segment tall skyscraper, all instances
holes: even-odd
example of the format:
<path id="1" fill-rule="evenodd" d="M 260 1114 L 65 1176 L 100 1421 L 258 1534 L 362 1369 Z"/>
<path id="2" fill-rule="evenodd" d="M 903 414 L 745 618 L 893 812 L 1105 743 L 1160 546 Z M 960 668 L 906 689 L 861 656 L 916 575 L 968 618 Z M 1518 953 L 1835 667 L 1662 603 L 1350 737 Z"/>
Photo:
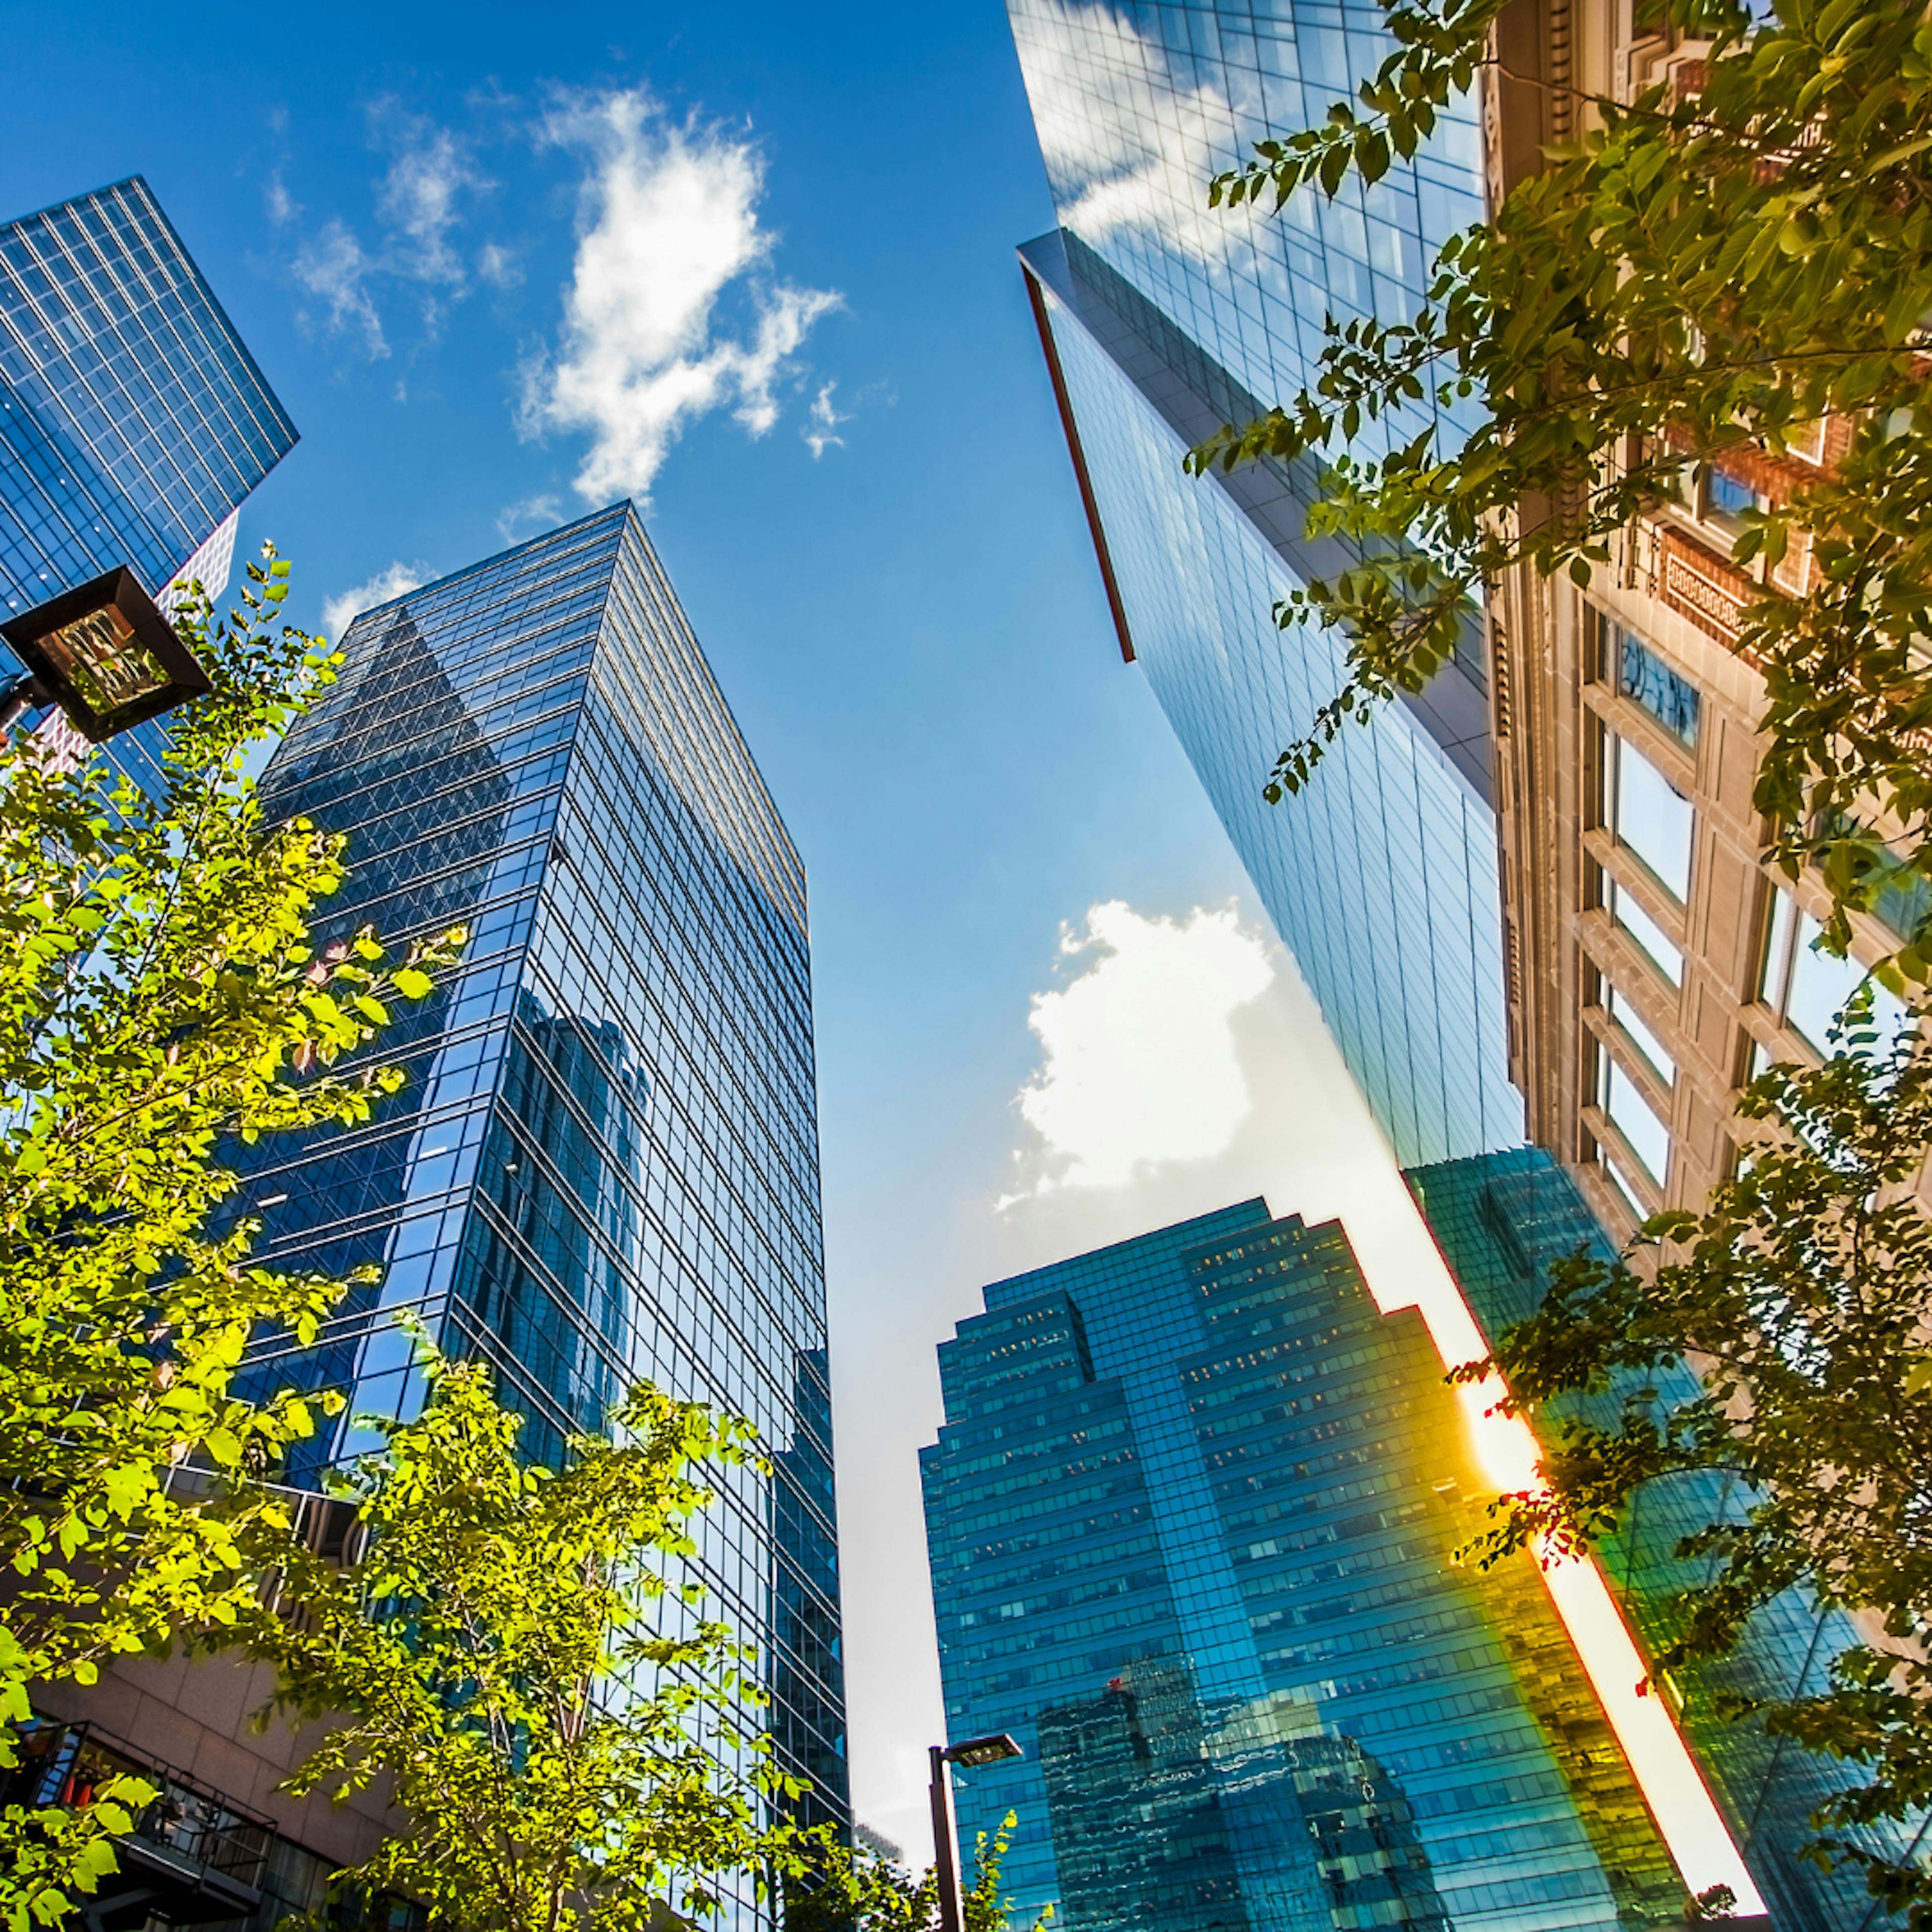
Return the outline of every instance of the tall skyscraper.
<path id="1" fill-rule="evenodd" d="M 238 507 L 296 440 L 296 430 L 143 179 L 137 176 L 0 226 L 0 614 L 17 614 L 124 562 L 160 602 L 178 578 L 198 578 L 218 596 L 230 574 Z M 116 741 L 116 752 L 138 776 L 148 771 L 160 728 L 150 724 Z"/>
<path id="2" fill-rule="evenodd" d="M 346 1388 L 354 1408 L 394 1414 L 414 1400 L 408 1342 L 392 1317 L 407 1308 L 450 1348 L 484 1354 L 530 1419 L 526 1443 L 549 1454 L 567 1431 L 601 1427 L 611 1399 L 637 1377 L 753 1420 L 772 1468 L 724 1472 L 699 1536 L 710 1607 L 759 1649 L 781 1760 L 812 1780 L 824 1815 L 843 1818 L 847 1801 L 805 877 L 798 856 L 633 509 L 620 504 L 358 616 L 344 637 L 342 679 L 284 742 L 262 782 L 268 807 L 347 832 L 352 878 L 318 931 L 323 940 L 371 922 L 389 942 L 465 923 L 472 935 L 460 970 L 382 1040 L 380 1055 L 406 1068 L 410 1086 L 365 1128 L 251 1150 L 247 1195 L 264 1213 L 274 1258 L 338 1271 L 374 1262 L 384 1273 L 307 1356 L 264 1355 L 260 1380 Z M 357 1445 L 348 1421 L 312 1448 L 317 1463 Z"/>
<path id="3" fill-rule="evenodd" d="M 451 1351 L 484 1356 L 529 1420 L 524 1444 L 550 1456 L 569 1430 L 600 1429 L 613 1396 L 638 1378 L 754 1420 L 770 1466 L 718 1472 L 718 1502 L 695 1526 L 706 1607 L 754 1647 L 766 1706 L 744 1700 L 739 1728 L 770 1738 L 780 1765 L 812 1780 L 808 1816 L 849 1820 L 805 883 L 798 856 L 634 512 L 616 506 L 362 615 L 344 636 L 342 676 L 285 740 L 262 780 L 266 806 L 348 832 L 352 878 L 316 928 L 319 944 L 373 923 L 392 944 L 464 923 L 472 936 L 460 964 L 425 1002 L 398 1006 L 378 1057 L 406 1067 L 410 1084 L 358 1131 L 271 1138 L 232 1154 L 273 1261 L 338 1272 L 376 1263 L 381 1282 L 346 1304 L 314 1349 L 289 1353 L 268 1339 L 242 1372 L 244 1388 L 338 1388 L 350 1408 L 289 1473 L 312 1488 L 325 1466 L 374 1442 L 351 1425 L 356 1413 L 408 1414 L 421 1393 L 396 1314 L 409 1310 Z M 293 1740 L 245 1726 L 272 1688 L 259 1666 L 128 1660 L 88 1691 L 52 1687 L 46 1763 L 165 1766 L 186 1817 L 220 1822 L 224 1870 L 182 1877 L 182 1834 L 145 1820 L 122 1882 L 138 1892 L 158 1858 L 206 1918 L 269 1932 L 291 1911 L 320 1908 L 328 1871 L 370 1855 L 386 1823 L 380 1802 L 281 1796 Z M 736 1924 L 772 1924 L 748 1887 L 732 1902 Z"/>
<path id="4" fill-rule="evenodd" d="M 1779 1932 L 1825 1932 L 1889 1925 L 1853 1868 L 1829 1875 L 1797 1856 L 1810 1838 L 1809 1816 L 1829 1795 L 1857 1780 L 1857 1768 L 1808 1752 L 1791 1741 L 1768 1737 L 1756 1723 L 1722 1721 L 1712 1708 L 1714 1694 L 1780 1699 L 1825 1688 L 1832 1658 L 1856 1639 L 1849 1620 L 1792 1590 L 1754 1621 L 1731 1657 L 1700 1667 L 1681 1721 Z M 1571 1177 L 1541 1149 L 1523 1148 L 1413 1171 L 1407 1177 L 1454 1276 L 1490 1340 L 1541 1304 L 1552 1264 L 1582 1251 L 1606 1259 L 1612 1252 Z M 1678 1540 L 1714 1520 L 1742 1517 L 1748 1500 L 1726 1477 L 1703 1471 L 1651 1486 L 1602 1552 L 1604 1567 L 1630 1625 L 1653 1647 L 1675 1634 L 1682 1593 L 1696 1586 L 1704 1568 L 1675 1556 Z M 1599 1396 L 1566 1399 L 1555 1411 L 1614 1428 L 1627 1396 L 1657 1377 L 1632 1376 Z M 1886 1829 L 1870 1832 L 1866 1844 L 1886 1856 L 1910 1853 L 1915 1834 Z M 1683 1367 L 1661 1379 L 1666 1397 L 1691 1393 L 1691 1372 Z"/>
<path id="5" fill-rule="evenodd" d="M 1325 315 L 1408 319 L 1436 246 L 1484 212 L 1480 146 L 1474 102 L 1452 104 L 1438 136 L 1412 168 L 1395 169 L 1371 191 L 1298 197 L 1280 219 L 1207 208 L 1208 181 L 1263 136 L 1308 125 L 1373 68 L 1387 45 L 1378 19 L 1312 0 L 1178 8 L 1120 0 L 1010 0 L 1009 10 L 1060 226 L 1020 250 L 1124 656 L 1142 666 L 1374 1112 L 1405 1162 L 1469 1155 L 1520 1140 L 1522 1103 L 1508 1082 L 1486 670 L 1474 643 L 1420 698 L 1342 736 L 1311 788 L 1275 808 L 1261 796 L 1274 758 L 1342 685 L 1342 649 L 1330 635 L 1276 627 L 1274 608 L 1342 554 L 1304 536 L 1310 476 L 1268 464 L 1209 481 L 1184 476 L 1180 460 L 1192 442 L 1291 398 L 1312 375 Z"/>
<path id="6" fill-rule="evenodd" d="M 1463 1420 L 1419 1314 L 1377 1312 L 1339 1226 L 1307 1228 L 1253 1200 L 987 1287 L 985 1308 L 939 1351 L 947 1420 L 921 1461 L 949 1732 L 1012 1732 L 1025 1758 L 967 1773 L 959 1798 L 962 1841 L 1019 1814 L 1006 1878 L 1027 1911 L 1051 1900 L 1073 1932 L 1386 1927 L 1529 1932 L 1672 1922 L 1687 1890 L 1528 1558 L 1486 1572 L 1454 1558 L 1480 1528 L 1492 1484 L 1474 1466 Z"/>

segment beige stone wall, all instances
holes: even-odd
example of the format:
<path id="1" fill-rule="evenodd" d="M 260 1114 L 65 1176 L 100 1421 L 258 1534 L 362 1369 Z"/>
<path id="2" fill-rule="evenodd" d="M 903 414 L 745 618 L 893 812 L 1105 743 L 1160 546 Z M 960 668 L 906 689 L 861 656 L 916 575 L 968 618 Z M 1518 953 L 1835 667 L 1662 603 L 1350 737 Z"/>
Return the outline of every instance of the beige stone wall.
<path id="1" fill-rule="evenodd" d="M 1528 575 L 1500 586 L 1490 614 L 1512 1073 L 1525 1094 L 1527 1132 L 1571 1168 L 1607 1228 L 1622 1237 L 1639 1216 L 1667 1205 L 1699 1208 L 1736 1160 L 1734 1100 L 1754 1057 L 1804 1060 L 1815 1052 L 1761 994 L 1777 887 L 1789 891 L 1798 910 L 1822 917 L 1828 898 L 1816 880 L 1776 878 L 1760 862 L 1768 827 L 1752 808 L 1763 685 L 1736 650 L 1736 612 L 1760 577 L 1731 562 L 1729 536 L 1708 503 L 1664 504 L 1630 532 L 1586 589 Z M 1624 96 L 1665 74 L 1694 75 L 1698 50 L 1632 36 L 1628 0 L 1519 0 L 1513 46 L 1534 45 L 1528 16 L 1540 22 L 1543 73 L 1568 68 L 1578 87 Z M 1694 808 L 1694 830 L 1688 896 L 1679 906 L 1604 823 L 1605 746 L 1612 736 L 1634 747 Z M 1598 644 L 1603 620 L 1616 623 L 1700 694 L 1699 741 L 1688 750 L 1606 675 Z M 1604 1054 L 1667 1126 L 1669 1153 L 1652 1173 L 1600 1106 Z M 1778 500 L 1804 479 L 1806 460 L 1747 448 L 1724 460 L 1724 476 Z M 1681 984 L 1671 986 L 1604 903 L 1611 884 L 1682 951 Z M 1512 167 L 1534 165 L 1526 140 L 1498 141 L 1492 154 L 1492 196 L 1508 192 Z M 1661 1078 L 1610 1009 L 1614 1003 L 1675 1061 L 1674 1078 Z M 1868 962 L 1895 944 L 1875 920 L 1858 920 L 1856 952 Z M 1529 89 L 1492 82 L 1491 124 L 1505 122 Z M 1850 427 L 1832 424 L 1810 454 L 1825 465 L 1842 453 Z M 1799 545 L 1777 581 L 1801 590 L 1808 562 Z"/>

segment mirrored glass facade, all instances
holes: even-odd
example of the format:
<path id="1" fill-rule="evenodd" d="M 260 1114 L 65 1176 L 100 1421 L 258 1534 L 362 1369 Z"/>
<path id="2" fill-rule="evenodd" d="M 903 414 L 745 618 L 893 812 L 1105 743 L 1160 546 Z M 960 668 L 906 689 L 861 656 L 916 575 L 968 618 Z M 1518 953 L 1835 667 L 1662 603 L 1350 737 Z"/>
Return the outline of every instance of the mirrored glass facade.
<path id="1" fill-rule="evenodd" d="M 428 1001 L 401 1011 L 380 1048 L 410 1082 L 362 1130 L 265 1141 L 244 1163 L 274 1259 L 339 1272 L 373 1262 L 382 1280 L 349 1303 L 318 1348 L 291 1355 L 265 1345 L 251 1372 L 259 1384 L 346 1388 L 355 1411 L 406 1414 L 418 1396 L 395 1310 L 412 1310 L 448 1348 L 485 1355 L 530 1419 L 526 1443 L 549 1456 L 568 1431 L 601 1427 L 610 1400 L 639 1377 L 753 1420 L 772 1468 L 721 1472 L 699 1561 L 711 1608 L 758 1647 L 772 1706 L 763 1717 L 787 1762 L 813 1780 L 824 1815 L 845 1816 L 846 1774 L 805 876 L 797 854 L 634 512 L 626 504 L 594 515 L 358 616 L 344 638 L 342 678 L 285 740 L 262 781 L 267 808 L 348 832 L 352 878 L 317 930 L 324 941 L 372 922 L 388 941 L 466 925 L 464 962 Z M 298 1480 L 366 1442 L 347 1419 L 310 1450 Z"/>
<path id="2" fill-rule="evenodd" d="M 1332 636 L 1276 628 L 1274 607 L 1311 575 L 1331 572 L 1346 554 L 1304 534 L 1310 476 L 1270 464 L 1208 482 L 1182 475 L 1184 449 L 1220 427 L 1291 398 L 1312 374 L 1326 316 L 1408 319 L 1421 301 L 1423 271 L 1444 238 L 1483 214 L 1479 142 L 1473 103 L 1454 105 L 1427 152 L 1365 193 L 1352 182 L 1334 204 L 1303 195 L 1279 218 L 1208 208 L 1207 182 L 1259 140 L 1317 122 L 1387 51 L 1379 9 L 1283 0 L 1186 8 L 1117 0 L 1010 0 L 1009 10 L 1061 228 L 1021 250 L 1125 653 L 1140 663 L 1376 1115 L 1405 1162 L 1468 1155 L 1520 1140 L 1522 1104 L 1508 1082 L 1498 886 L 1484 668 L 1473 643 L 1419 699 L 1378 715 L 1372 730 L 1345 732 L 1304 794 L 1271 808 L 1260 795 L 1274 759 L 1340 687 L 1343 650 Z"/>
<path id="3" fill-rule="evenodd" d="M 1826 1797 L 1856 1781 L 1856 1771 L 1766 1735 L 1755 1724 L 1720 1722 L 1710 1706 L 1718 1694 L 1781 1699 L 1825 1688 L 1832 1657 L 1856 1639 L 1849 1622 L 1794 1591 L 1759 1616 L 1731 1658 L 1700 1670 L 1679 1720 L 1780 1932 L 1861 1932 L 1898 1922 L 1875 1905 L 1856 1873 L 1830 1876 L 1798 1858 L 1811 1812 Z M 1606 1260 L 1612 1252 L 1570 1176 L 1540 1150 L 1524 1148 L 1412 1172 L 1408 1181 L 1464 1295 L 1490 1338 L 1534 1312 L 1546 1291 L 1551 1264 L 1582 1250 Z M 1726 1478 L 1688 1472 L 1647 1489 L 1619 1534 L 1603 1545 L 1602 1564 L 1634 1631 L 1654 1645 L 1674 1634 L 1681 1594 L 1704 1580 L 1708 1564 L 1682 1562 L 1673 1553 L 1679 1540 L 1712 1521 L 1742 1515 L 1748 1498 Z M 1613 1427 L 1635 1376 L 1597 1397 L 1570 1399 L 1557 1408 Z M 1665 1396 L 1680 1399 L 1694 1390 L 1689 1370 L 1661 1380 Z M 1916 1840 L 1870 1837 L 1872 1847 L 1895 1855 Z"/>
<path id="4" fill-rule="evenodd" d="M 136 177 L 0 226 L 0 605 L 10 614 L 123 562 L 132 565 L 152 595 L 160 593 L 296 442 L 296 430 L 144 181 Z"/>
<path id="5" fill-rule="evenodd" d="M 159 601 L 178 574 L 200 578 L 218 596 L 230 571 L 237 508 L 296 440 L 296 430 L 144 181 L 138 176 L 0 226 L 0 614 L 26 610 L 124 562 Z M 147 773 L 161 727 L 154 724 L 116 740 L 116 752 L 138 776 Z"/>
<path id="6" fill-rule="evenodd" d="M 1528 1932 L 1674 1921 L 1683 1901 L 1676 1874 L 1528 1558 L 1486 1574 L 1452 1561 L 1482 1522 L 1486 1492 L 1419 1315 L 1377 1312 L 1339 1226 L 1308 1228 L 1254 1200 L 988 1287 L 985 1308 L 939 1351 L 947 1421 L 921 1462 L 950 1735 L 1012 1731 L 1026 1757 L 958 1775 L 962 1842 L 1019 1814 L 1005 1876 L 1028 1912 L 1050 1900 L 1072 1931 L 1382 1927 Z"/>

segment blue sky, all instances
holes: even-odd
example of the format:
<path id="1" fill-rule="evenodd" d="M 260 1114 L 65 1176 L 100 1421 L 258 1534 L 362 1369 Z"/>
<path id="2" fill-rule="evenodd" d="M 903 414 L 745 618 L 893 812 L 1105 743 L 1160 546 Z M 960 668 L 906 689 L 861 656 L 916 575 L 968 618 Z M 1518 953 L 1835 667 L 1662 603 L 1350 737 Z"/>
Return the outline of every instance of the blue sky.
<path id="1" fill-rule="evenodd" d="M 304 435 L 244 514 L 244 543 L 272 536 L 295 562 L 298 622 L 366 586 L 428 580 L 612 496 L 647 492 L 652 534 L 806 856 L 811 877 L 856 1792 L 860 1814 L 923 1855 L 923 1746 L 940 1726 L 913 1454 L 939 1418 L 932 1348 L 988 1279 L 1264 1189 L 1278 1210 L 1322 1210 L 1394 1184 L 1373 1134 L 1139 675 L 1120 664 L 1012 248 L 1052 222 L 1044 178 L 1000 0 L 904 6 L 469 4 L 26 8 L 7 17 L 14 73 L 0 214 L 20 213 L 136 171 L 146 174 Z"/>

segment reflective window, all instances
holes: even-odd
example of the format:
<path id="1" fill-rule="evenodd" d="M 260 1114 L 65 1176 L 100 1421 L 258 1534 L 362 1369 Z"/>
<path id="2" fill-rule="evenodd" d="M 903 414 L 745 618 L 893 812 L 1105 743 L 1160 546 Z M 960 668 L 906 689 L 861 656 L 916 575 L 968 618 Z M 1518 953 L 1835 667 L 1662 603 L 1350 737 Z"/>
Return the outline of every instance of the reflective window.
<path id="1" fill-rule="evenodd" d="M 1661 1187 L 1667 1176 L 1670 1136 L 1667 1124 L 1658 1115 L 1642 1091 L 1609 1048 L 1598 1042 L 1595 1048 L 1598 1072 L 1598 1103 L 1654 1183 Z"/>
<path id="2" fill-rule="evenodd" d="M 1682 950 L 1646 911 L 1635 897 L 1618 885 L 1614 878 L 1604 873 L 1601 878 L 1604 902 L 1615 922 L 1629 936 L 1672 987 L 1682 986 L 1684 962 Z"/>
<path id="3" fill-rule="evenodd" d="M 1853 957 L 1840 958 L 1820 948 L 1821 926 L 1810 914 L 1797 909 L 1790 892 L 1780 887 L 1773 890 L 1760 994 L 1768 1006 L 1822 1058 L 1833 1052 L 1829 1035 L 1838 1015 L 1868 976 L 1865 968 Z M 1873 1010 L 1882 1038 L 1892 1036 L 1906 1018 L 1906 1010 L 1897 997 L 1876 981 L 1872 982 Z"/>
<path id="4" fill-rule="evenodd" d="M 1770 500 L 1750 486 L 1730 476 L 1714 466 L 1706 466 L 1701 474 L 1702 513 L 1705 519 L 1733 536 L 1746 527 L 1746 512 L 1768 509 Z"/>
<path id="5" fill-rule="evenodd" d="M 1612 620 L 1598 613 L 1603 674 L 1624 696 L 1636 702 L 1688 748 L 1694 748 L 1698 740 L 1701 698 L 1696 688 L 1672 669 L 1655 651 Z"/>
<path id="6" fill-rule="evenodd" d="M 1634 1045 L 1646 1062 L 1666 1084 L 1674 1083 L 1676 1070 L 1674 1058 L 1628 1000 L 1619 998 L 1615 986 L 1606 984 L 1604 1002 L 1606 1010 Z"/>
<path id="7" fill-rule="evenodd" d="M 1618 840 L 1681 904 L 1688 899 L 1694 816 L 1691 805 L 1637 748 L 1616 734 L 1605 731 L 1604 819 Z"/>

